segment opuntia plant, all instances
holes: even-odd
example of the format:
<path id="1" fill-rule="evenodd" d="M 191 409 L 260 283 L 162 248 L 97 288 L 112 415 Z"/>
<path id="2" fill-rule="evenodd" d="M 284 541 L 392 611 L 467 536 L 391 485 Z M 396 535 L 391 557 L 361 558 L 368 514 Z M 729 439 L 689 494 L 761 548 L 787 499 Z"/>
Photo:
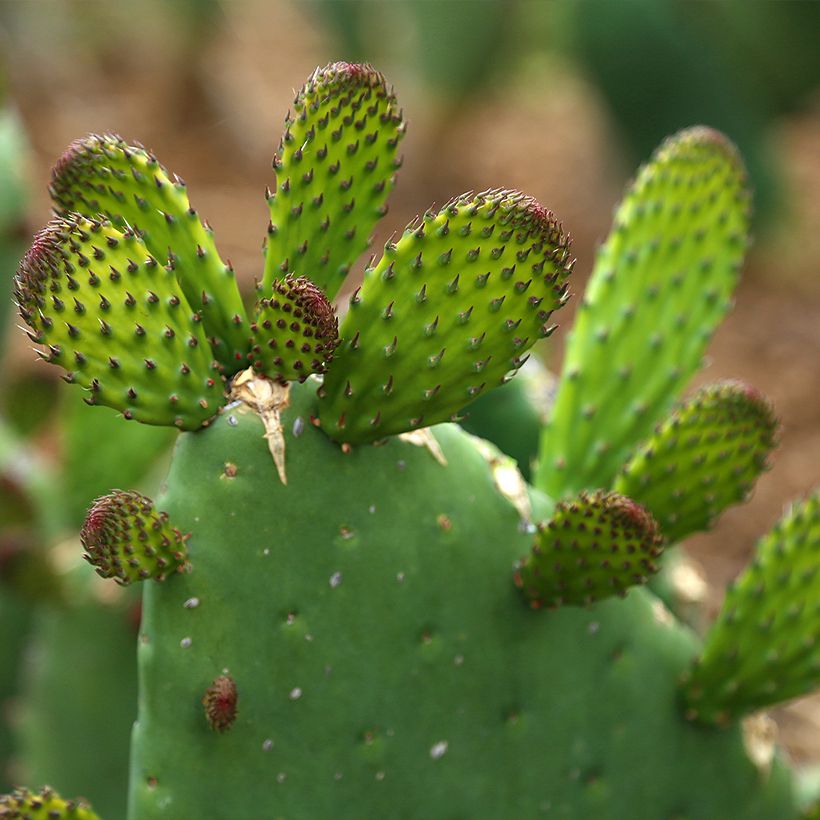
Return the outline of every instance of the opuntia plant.
<path id="1" fill-rule="evenodd" d="M 129 820 L 169 817 L 397 817 L 796 818 L 800 809 L 788 764 L 772 747 L 761 749 L 747 716 L 818 684 L 820 509 L 816 496 L 796 506 L 760 545 L 758 558 L 732 589 L 716 626 L 702 640 L 674 616 L 646 584 L 670 547 L 746 496 L 775 442 L 777 424 L 768 403 L 745 384 L 719 384 L 674 407 L 728 306 L 748 240 L 749 195 L 741 160 L 727 138 L 705 127 L 690 128 L 666 141 L 628 189 L 586 289 L 529 486 L 502 452 L 453 425 L 476 397 L 510 380 L 568 298 L 573 264 L 568 236 L 555 216 L 530 197 L 508 189 L 461 195 L 415 219 L 371 261 L 339 322 L 331 304 L 387 205 L 405 126 L 393 92 L 372 67 L 337 63 L 316 71 L 297 96 L 276 158 L 263 274 L 248 308 L 185 188 L 150 152 L 110 134 L 73 143 L 54 169 L 51 189 L 58 215 L 35 239 L 15 277 L 18 308 L 43 356 L 86 391 L 87 402 L 109 405 L 133 420 L 181 429 L 170 471 L 158 501 L 117 490 L 94 503 L 82 532 L 87 560 L 122 584 L 144 580 L 138 648 L 140 692 L 132 738 Z M 23 817 L 33 797 L 10 796 L 0 812 Z M 85 816 L 48 794 L 59 817 Z"/>

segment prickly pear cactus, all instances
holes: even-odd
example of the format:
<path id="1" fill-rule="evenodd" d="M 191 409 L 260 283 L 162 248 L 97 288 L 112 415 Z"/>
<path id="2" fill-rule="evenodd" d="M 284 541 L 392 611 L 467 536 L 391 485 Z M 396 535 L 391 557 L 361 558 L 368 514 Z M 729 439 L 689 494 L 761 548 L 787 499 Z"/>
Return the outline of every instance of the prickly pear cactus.
<path id="1" fill-rule="evenodd" d="M 701 641 L 642 586 L 661 564 L 664 550 L 746 494 L 773 443 L 775 422 L 752 392 L 718 389 L 662 421 L 727 306 L 746 242 L 747 192 L 741 161 L 725 138 L 705 128 L 691 129 L 667 141 L 629 190 L 590 287 L 540 448 L 535 487 L 525 484 L 511 459 L 452 424 L 471 400 L 508 380 L 552 327 L 549 316 L 566 302 L 572 263 L 568 239 L 556 218 L 531 198 L 505 189 L 461 196 L 415 221 L 372 262 L 338 325 L 329 303 L 384 208 L 404 127 L 392 91 L 372 68 L 341 63 L 317 71 L 297 97 L 278 156 L 263 279 L 250 314 L 238 309 L 231 277 L 201 240 L 208 232 L 154 156 L 109 135 L 76 143 L 56 168 L 53 192 L 64 214 L 41 234 L 19 269 L 16 288 L 21 314 L 50 362 L 63 365 L 90 396 L 134 419 L 183 428 L 163 493 L 155 502 L 127 493 L 110 494 L 93 506 L 83 532 L 87 555 L 104 576 L 143 584 L 138 713 L 132 736 L 128 820 L 192 817 L 440 817 L 753 818 L 781 820 L 798 816 L 789 769 L 740 717 L 817 685 L 819 656 L 798 610 L 752 643 L 743 596 L 774 606 L 783 597 L 783 563 L 798 566 L 804 608 L 815 607 L 817 548 L 814 518 L 799 514 L 785 526 L 789 548 L 769 547 L 701 652 Z M 786 636 L 805 652 L 780 655 L 765 670 L 747 658 Z M 718 675 L 727 650 L 734 662 L 729 696 Z"/>

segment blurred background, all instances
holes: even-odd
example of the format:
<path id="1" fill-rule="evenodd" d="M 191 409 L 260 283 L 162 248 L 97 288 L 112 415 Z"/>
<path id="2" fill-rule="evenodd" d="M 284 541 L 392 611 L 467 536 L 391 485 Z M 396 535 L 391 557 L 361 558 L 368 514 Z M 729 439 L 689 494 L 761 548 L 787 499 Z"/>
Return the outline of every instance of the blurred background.
<path id="1" fill-rule="evenodd" d="M 775 522 L 787 500 L 806 493 L 820 478 L 820 28 L 820 3 L 663 0 L 567 3 L 501 0 L 5 0 L 0 5 L 0 247 L 5 291 L 31 236 L 51 215 L 47 191 L 50 167 L 70 141 L 91 131 L 113 131 L 144 144 L 188 183 L 193 204 L 213 225 L 222 255 L 230 258 L 246 288 L 261 271 L 261 244 L 268 219 L 262 193 L 274 179 L 270 164 L 288 104 L 314 67 L 336 60 L 371 61 L 393 82 L 409 123 L 400 180 L 375 245 L 427 207 L 468 189 L 519 187 L 555 211 L 573 236 L 577 265 L 573 292 L 580 294 L 625 183 L 665 135 L 699 122 L 724 130 L 742 149 L 755 187 L 755 239 L 732 315 L 717 334 L 699 383 L 730 377 L 748 380 L 771 398 L 783 423 L 782 445 L 749 504 L 727 513 L 713 532 L 693 539 L 690 548 L 706 569 L 713 604 L 746 560 L 757 537 Z M 70 543 L 92 498 L 114 486 L 150 486 L 158 480 L 170 441 L 164 431 L 135 431 L 102 408 L 78 414 L 79 396 L 63 394 L 55 369 L 38 365 L 10 310 L 0 309 L 0 488 L 0 573 L 24 578 L 35 571 L 20 558 L 29 542 Z M 798 762 L 820 761 L 820 708 L 815 697 L 778 713 L 791 754 Z M 6 652 L 13 645 L 32 616 L 0 602 Z M 31 718 L 22 731 L 32 745 L 45 744 L 50 718 Z M 561 333 L 540 351 L 549 368 L 560 369 Z M 36 651 L 30 665 L 43 694 L 52 686 Z M 19 724 L 15 682 L 6 681 L 7 717 Z M 572 324 L 573 303 L 558 318 L 564 330 Z M 114 602 L 135 619 L 134 601 Z"/>

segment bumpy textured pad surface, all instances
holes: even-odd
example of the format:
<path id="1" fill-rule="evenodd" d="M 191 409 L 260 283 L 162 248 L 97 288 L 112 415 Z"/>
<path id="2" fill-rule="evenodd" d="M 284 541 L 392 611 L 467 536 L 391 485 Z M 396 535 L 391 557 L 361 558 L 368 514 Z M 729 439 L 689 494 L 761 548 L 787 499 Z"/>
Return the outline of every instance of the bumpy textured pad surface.
<path id="1" fill-rule="evenodd" d="M 338 324 L 333 308 L 322 291 L 306 277 L 294 277 L 289 275 L 273 283 L 271 296 L 259 300 L 252 328 L 252 344 L 251 359 L 255 370 L 282 381 L 303 380 L 310 374 L 324 372 L 338 342 Z"/>
<path id="2" fill-rule="evenodd" d="M 185 536 L 170 524 L 167 514 L 156 510 L 152 500 L 136 492 L 115 491 L 95 500 L 88 513 L 81 531 L 81 541 L 86 552 L 84 558 L 95 567 L 98 574 L 104 578 L 113 578 L 122 585 L 149 579 L 164 580 L 169 573 L 181 570 L 186 566 Z"/>
<path id="3" fill-rule="evenodd" d="M 747 243 L 749 198 L 745 173 L 734 147 L 720 133 L 701 127 L 686 130 L 667 140 L 642 169 L 616 212 L 612 231 L 601 249 L 569 338 L 559 388 L 548 426 L 542 435 L 536 484 L 556 498 L 582 490 L 608 487 L 634 447 L 649 435 L 699 366 L 708 340 L 728 309 Z"/>
<path id="4" fill-rule="evenodd" d="M 284 419 L 288 451 L 288 485 L 280 484 L 257 418 L 231 409 L 204 432 L 180 437 L 165 495 L 156 502 L 193 535 L 188 543 L 194 571 L 145 587 L 143 627 L 139 643 L 141 694 L 133 744 L 130 820 L 192 817 L 227 818 L 460 818 L 541 817 L 658 820 L 742 817 L 746 820 L 788 820 L 796 816 L 787 775 L 777 762 L 769 775 L 760 774 L 744 755 L 738 729 L 715 733 L 683 720 L 676 681 L 697 648 L 691 633 L 658 619 L 657 605 L 644 589 L 590 607 L 533 612 L 510 581 L 513 562 L 528 550 L 532 535 L 519 529 L 520 515 L 495 488 L 492 469 L 470 438 L 451 424 L 434 429 L 449 466 L 442 466 L 424 449 L 395 439 L 383 447 L 357 447 L 347 456 L 308 421 L 315 410 L 311 387 L 294 385 Z M 214 733 L 203 714 L 202 695 L 215 677 L 224 674 L 236 681 L 239 709 L 229 732 Z M 544 515 L 544 497 L 534 497 L 535 514 Z"/>
<path id="5" fill-rule="evenodd" d="M 222 381 L 214 366 L 212 349 L 205 335 L 199 315 L 191 309 L 172 272 L 161 266 L 148 250 L 143 241 L 128 229 L 124 234 L 106 221 L 96 222 L 75 214 L 68 219 L 56 219 L 40 232 L 18 268 L 15 295 L 23 320 L 33 329 L 32 340 L 47 347 L 46 360 L 67 369 L 66 379 L 91 390 L 87 402 L 106 405 L 121 411 L 125 417 L 151 424 L 197 429 L 209 420 L 224 401 Z"/>
<path id="6" fill-rule="evenodd" d="M 395 96 L 383 77 L 370 66 L 340 62 L 316 70 L 294 100 L 294 111 L 286 117 L 285 132 L 273 163 L 277 179 L 275 191 L 268 194 L 271 221 L 266 246 L 265 289 L 286 272 L 308 277 L 333 298 L 356 258 L 367 248 L 374 225 L 387 211 L 386 201 L 398 167 L 397 147 L 405 129 Z"/>
<path id="7" fill-rule="evenodd" d="M 745 384 L 729 382 L 704 387 L 673 412 L 631 459 L 614 483 L 615 490 L 634 499 L 647 508 L 660 524 L 665 540 L 672 542 L 679 541 L 694 532 L 709 528 L 716 517 L 728 507 L 745 500 L 758 476 L 767 468 L 767 457 L 775 446 L 778 424 L 770 405 L 757 391 Z"/>
<path id="8" fill-rule="evenodd" d="M 642 507 L 630 499 L 616 493 L 597 492 L 593 494 L 582 493 L 578 498 L 559 503 L 549 521 L 539 527 L 530 555 L 520 561 L 514 573 L 514 581 L 532 608 L 554 608 L 564 605 L 586 605 L 616 595 L 624 596 L 630 587 L 643 584 L 659 569 L 655 561 L 661 554 L 661 538 L 655 521 Z"/>
<path id="9" fill-rule="evenodd" d="M 551 332 L 550 314 L 567 300 L 567 279 L 572 269 L 568 240 L 554 216 L 531 198 L 512 191 L 491 191 L 476 196 L 466 193 L 409 225 L 398 243 L 388 243 L 379 264 L 366 271 L 363 285 L 354 295 L 340 329 L 342 341 L 320 391 L 322 428 L 336 440 L 358 443 L 448 420 L 477 395 L 499 384 L 526 359 L 526 350 Z"/>
<path id="10" fill-rule="evenodd" d="M 154 155 L 139 146 L 131 146 L 114 134 L 97 135 L 93 134 L 72 143 L 53 169 L 50 190 L 56 206 L 66 216 L 75 211 L 91 219 L 105 216 L 121 229 L 133 228 L 141 235 L 152 255 L 163 265 L 171 265 L 188 301 L 200 311 L 203 323 L 217 356 L 229 374 L 245 367 L 248 348 L 248 322 L 231 265 L 222 261 L 216 248 L 212 231 L 190 204 L 185 183 L 174 174 L 172 179 Z"/>
<path id="11" fill-rule="evenodd" d="M 45 787 L 36 793 L 25 789 L 18 789 L 13 794 L 0 797 L 0 817 L 4 820 L 100 820 L 97 816 L 83 800 L 64 800 L 49 787 Z"/>
<path id="12" fill-rule="evenodd" d="M 684 691 L 690 717 L 707 723 L 723 723 L 738 716 L 809 692 L 820 684 L 820 510 L 819 491 L 803 502 L 794 505 L 768 534 L 759 542 L 755 559 L 729 589 L 717 620 L 706 635 L 703 652 L 686 680 Z"/>

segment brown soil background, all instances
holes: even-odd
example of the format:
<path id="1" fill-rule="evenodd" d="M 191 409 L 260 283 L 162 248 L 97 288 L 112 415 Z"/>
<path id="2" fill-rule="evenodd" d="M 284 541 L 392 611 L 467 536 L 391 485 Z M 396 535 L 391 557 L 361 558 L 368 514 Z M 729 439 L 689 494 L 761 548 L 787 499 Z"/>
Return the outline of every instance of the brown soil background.
<path id="1" fill-rule="evenodd" d="M 290 3 L 222 2 L 217 34 L 182 49 L 163 21 L 145 24 L 132 41 L 122 34 L 128 15 L 87 23 L 91 39 L 82 43 L 76 35 L 77 17 L 98 12 L 96 3 L 13 3 L 16 22 L 4 35 L 10 86 L 33 143 L 31 228 L 36 228 L 50 217 L 46 189 L 51 165 L 71 140 L 90 131 L 112 130 L 153 149 L 164 164 L 187 180 L 193 203 L 214 227 L 222 254 L 230 257 L 246 285 L 261 271 L 260 247 L 267 220 L 262 191 L 274 181 L 269 161 L 278 143 L 283 117 L 294 93 L 314 67 L 341 56 L 305 5 Z M 780 447 L 749 503 L 726 513 L 712 532 L 691 539 L 690 551 L 704 566 L 710 585 L 710 607 L 718 604 L 723 587 L 744 565 L 757 538 L 777 519 L 786 503 L 820 482 L 820 93 L 800 113 L 773 124 L 770 130 L 788 196 L 788 214 L 767 227 L 749 257 L 734 310 L 710 346 L 709 362 L 696 383 L 731 377 L 750 381 L 772 400 L 783 425 Z M 615 128 L 595 90 L 572 65 L 553 60 L 549 93 L 535 94 L 521 67 L 467 104 L 451 111 L 408 75 L 394 76 L 389 65 L 378 65 L 394 81 L 409 120 L 404 167 L 375 245 L 432 203 L 464 190 L 501 186 L 522 188 L 553 209 L 572 233 L 578 262 L 573 293 L 581 293 L 597 244 L 605 237 L 613 208 L 630 173 L 618 145 Z M 820 695 L 778 710 L 777 718 L 790 754 L 799 763 L 820 763 Z M 16 364 L 29 360 L 25 344 L 16 336 L 10 339 Z M 561 336 L 545 354 L 554 369 L 560 366 Z M 559 319 L 564 329 L 572 324 L 572 306 Z M 112 47 L 99 46 L 113 37 Z"/>

